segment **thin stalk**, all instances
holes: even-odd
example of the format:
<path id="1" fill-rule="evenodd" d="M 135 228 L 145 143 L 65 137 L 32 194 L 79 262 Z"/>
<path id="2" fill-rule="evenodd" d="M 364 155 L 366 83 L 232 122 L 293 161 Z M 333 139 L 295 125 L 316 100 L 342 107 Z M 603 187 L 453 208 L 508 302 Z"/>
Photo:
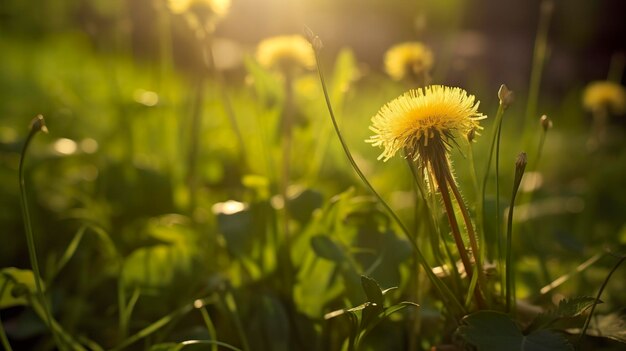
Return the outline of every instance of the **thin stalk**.
<path id="1" fill-rule="evenodd" d="M 591 319 L 597 305 L 600 300 L 602 294 L 610 279 L 613 274 L 626 259 L 626 256 L 622 256 L 611 270 L 605 279 L 599 290 L 595 300 L 587 317 L 584 324 L 578 339 L 578 343 L 580 343 L 582 339 L 586 334 L 586 332 L 590 324 Z"/>
<path id="2" fill-rule="evenodd" d="M 249 343 L 243 327 L 243 325 L 239 316 L 237 305 L 234 297 L 231 292 L 227 292 L 221 299 L 224 304 L 226 308 L 230 313 L 236 330 L 241 342 L 243 351 L 249 351 L 250 349 Z"/>
<path id="3" fill-rule="evenodd" d="M 476 265 L 478 280 L 478 289 L 486 293 L 487 293 L 486 286 L 486 278 L 484 274 L 484 271 L 476 234 L 473 225 L 469 212 L 462 197 L 454 179 L 453 178 L 450 172 L 446 172 L 446 176 L 449 185 L 452 190 L 462 214 L 467 230 L 471 248 Z"/>
<path id="4" fill-rule="evenodd" d="M 497 238 L 498 251 L 499 263 L 503 255 L 502 244 L 501 222 L 500 213 L 500 195 L 499 172 L 499 164 L 500 144 L 502 124 L 500 123 L 497 130 L 497 135 L 495 155 L 495 184 L 496 188 L 495 205 L 496 210 L 495 215 L 495 234 Z"/>
<path id="5" fill-rule="evenodd" d="M 217 334 L 214 325 L 206 308 L 206 306 L 202 306 L 199 310 L 201 314 L 207 328 L 207 331 L 212 340 L 217 341 Z M 214 343 L 211 347 L 211 351 L 218 351 L 218 345 Z"/>
<path id="6" fill-rule="evenodd" d="M 534 44 L 533 59 L 526 110 L 523 132 L 525 130 L 528 122 L 537 115 L 537 108 L 540 90 L 541 81 L 543 69 L 547 54 L 547 40 L 549 27 L 554 7 L 554 4 L 553 0 L 543 0 L 540 6 L 540 16 L 537 33 Z"/>
<path id="7" fill-rule="evenodd" d="M 595 263 L 605 255 L 602 253 L 598 253 L 576 267 L 577 268 L 573 271 L 561 276 L 545 286 L 540 289 L 540 294 L 544 295 L 563 284 L 575 275 L 582 272 Z"/>
<path id="8" fill-rule="evenodd" d="M 121 278 L 118 281 L 117 297 L 118 307 L 118 326 L 120 335 L 120 339 L 124 340 L 127 336 L 128 325 L 126 318 L 127 313 L 126 312 L 126 292 L 124 287 Z"/>
<path id="9" fill-rule="evenodd" d="M 333 111 L 319 58 L 319 53 L 314 42 L 314 50 L 318 72 L 329 114 L 334 128 L 345 154 L 354 170 L 361 180 L 398 225 L 412 246 L 419 261 L 431 281 L 438 291 L 457 312 L 461 314 L 465 314 L 465 309 L 456 297 L 449 289 L 433 272 L 430 266 L 417 245 L 412 238 L 408 229 L 382 197 L 373 187 L 359 167 L 353 157 L 344 139 L 338 126 L 336 118 Z M 316 36 L 315 40 L 320 40 Z"/>
<path id="10" fill-rule="evenodd" d="M 542 130 L 535 157 L 533 164 L 530 169 L 534 172 L 538 170 L 547 134 L 552 122 L 545 115 L 541 117 Z M 533 241 L 533 245 L 537 254 L 541 271 L 545 282 L 550 282 L 552 279 L 546 262 L 547 258 L 545 251 L 541 245 L 537 245 Z M 526 193 L 526 196 L 522 196 L 522 201 L 527 204 L 531 204 L 534 194 L 534 189 Z M 526 225 L 531 227 L 531 223 L 527 222 Z M 537 232 L 531 229 L 530 233 L 535 233 Z"/>
<path id="11" fill-rule="evenodd" d="M 419 196 L 422 200 L 423 210 L 428 219 L 426 222 L 428 231 L 430 235 L 432 252 L 435 260 L 438 265 L 443 266 L 444 262 L 443 255 L 441 251 L 438 233 L 439 232 L 435 227 L 433 214 L 429 202 L 428 196 L 423 184 L 420 182 L 419 171 L 416 169 L 417 165 L 408 158 L 406 160 L 414 180 L 414 184 L 416 191 L 416 196 Z M 416 213 L 415 221 L 419 223 L 418 217 L 418 213 Z M 454 264 L 454 260 L 450 263 Z"/>
<path id="12" fill-rule="evenodd" d="M 525 153 L 521 153 L 516 160 L 516 167 L 515 176 L 509 208 L 507 222 L 506 253 L 506 275 L 505 279 L 506 295 L 506 312 L 509 313 L 513 307 L 515 296 L 514 288 L 515 284 L 513 273 L 513 263 L 512 240 L 512 231 L 513 215 L 515 203 L 515 200 L 527 162 Z"/>
<path id="13" fill-rule="evenodd" d="M 44 307 L 46 325 L 51 331 L 55 343 L 61 350 L 65 349 L 52 325 L 51 309 L 45 296 L 43 290 L 40 271 L 37 256 L 27 197 L 24 174 L 24 165 L 25 157 L 28 147 L 36 134 L 40 131 L 47 133 L 47 129 L 43 115 L 39 115 L 32 120 L 30 130 L 22 150 L 20 157 L 18 174 L 19 174 L 20 197 L 25 229 L 25 233 L 27 242 L 29 258 L 33 271 L 34 275 L 37 298 Z"/>
<path id="14" fill-rule="evenodd" d="M 2 345 L 6 351 L 12 351 L 12 349 L 7 336 L 4 329 L 1 318 L 0 319 L 0 340 L 2 343 Z M 0 297 L 1 299 L 4 294 L 5 290 L 8 285 L 9 280 L 8 279 L 4 279 L 4 283 L 3 283 L 1 288 L 0 289 Z"/>
<path id="15" fill-rule="evenodd" d="M 488 155 L 488 159 L 482 181 L 480 192 L 478 210 L 479 227 L 483 229 L 483 236 L 486 227 L 485 224 L 485 208 L 486 188 L 495 147 L 499 130 L 502 123 L 504 113 L 505 109 L 505 105 L 501 102 L 497 110 L 492 133 L 492 138 Z M 498 266 L 500 267 L 502 261 L 501 244 L 499 241 L 497 254 L 498 260 Z"/>
<path id="16" fill-rule="evenodd" d="M 143 329 L 122 341 L 119 345 L 111 349 L 111 351 L 118 351 L 123 349 L 144 338 L 145 338 L 159 330 L 177 318 L 186 314 L 193 309 L 194 305 L 192 304 L 188 304 L 161 318 Z"/>
<path id="17" fill-rule="evenodd" d="M 455 243 L 467 276 L 471 279 L 473 273 L 473 269 L 466 249 L 464 245 L 457 220 L 455 216 L 450 194 L 447 188 L 448 185 L 444 178 L 437 181 L 438 185 L 444 205 L 445 211 L 448 219 Z M 482 309 L 485 305 L 484 301 L 481 294 L 480 289 L 474 289 L 472 293 L 479 308 Z"/>

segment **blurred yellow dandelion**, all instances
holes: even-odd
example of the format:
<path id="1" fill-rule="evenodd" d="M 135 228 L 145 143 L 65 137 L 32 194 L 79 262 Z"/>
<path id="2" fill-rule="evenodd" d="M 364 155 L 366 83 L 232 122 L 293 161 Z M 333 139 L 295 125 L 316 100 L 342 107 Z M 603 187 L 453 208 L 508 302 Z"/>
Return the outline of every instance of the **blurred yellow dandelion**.
<path id="1" fill-rule="evenodd" d="M 173 13 L 180 14 L 194 10 L 207 11 L 207 10 L 212 14 L 218 17 L 222 17 L 226 15 L 230 7 L 231 0 L 168 0 L 168 4 L 170 9 Z"/>
<path id="2" fill-rule="evenodd" d="M 409 76 L 419 76 L 428 73 L 432 68 L 434 60 L 432 51 L 428 47 L 421 43 L 417 42 L 409 42 L 396 45 L 392 47 L 386 52 L 384 60 L 386 72 L 395 80 L 400 80 Z"/>
<path id="3" fill-rule="evenodd" d="M 292 72 L 300 68 L 309 69 L 313 68 L 315 64 L 315 60 L 314 53 L 309 42 L 303 37 L 299 35 L 290 35 L 286 36 L 279 36 L 266 39 L 260 42 L 257 48 L 256 57 L 259 63 L 263 66 L 282 70 L 288 72 Z"/>
<path id="4" fill-rule="evenodd" d="M 461 88 L 433 85 L 423 89 L 411 90 L 383 106 L 373 118 L 370 128 L 375 134 L 366 141 L 374 145 L 385 149 L 378 158 L 386 161 L 402 150 L 415 161 L 422 160 L 421 165 L 425 166 L 436 157 L 445 157 L 449 138 L 453 138 L 455 134 L 467 135 L 470 131 L 480 129 L 479 120 L 487 117 L 478 112 L 479 102 L 471 95 Z M 438 153 L 443 155 L 434 155 Z"/>
<path id="5" fill-rule="evenodd" d="M 626 110 L 626 89 L 621 85 L 608 81 L 596 81 L 587 85 L 583 94 L 583 104 L 585 108 L 591 111 L 607 110 L 617 114 L 623 114 Z"/>

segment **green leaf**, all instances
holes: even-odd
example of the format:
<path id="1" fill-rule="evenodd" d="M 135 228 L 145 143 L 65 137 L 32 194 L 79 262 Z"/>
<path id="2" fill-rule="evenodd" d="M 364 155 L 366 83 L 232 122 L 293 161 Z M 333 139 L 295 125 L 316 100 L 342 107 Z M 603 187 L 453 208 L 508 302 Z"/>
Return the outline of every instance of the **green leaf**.
<path id="1" fill-rule="evenodd" d="M 189 248 L 179 245 L 155 245 L 157 246 L 146 247 L 135 250 L 124 262 L 122 270 L 122 279 L 126 287 L 139 287 L 143 290 L 160 289 L 176 286 L 176 282 L 192 277 L 193 263 L 193 256 Z"/>
<path id="2" fill-rule="evenodd" d="M 12 291 L 16 286 L 26 288 L 31 294 L 35 294 L 36 290 L 34 275 L 31 270 L 25 270 L 12 267 L 5 268 L 0 271 L 0 290 L 4 287 L 4 291 L 0 291 L 0 308 L 4 308 L 23 305 L 27 305 L 28 303 L 27 299 L 22 296 L 13 296 Z"/>
<path id="3" fill-rule="evenodd" d="M 378 284 L 375 280 L 366 276 L 362 275 L 361 278 L 361 283 L 364 291 L 369 301 L 377 305 L 377 306 L 384 307 L 384 299 L 383 295 L 382 290 Z"/>
<path id="4" fill-rule="evenodd" d="M 491 311 L 481 311 L 465 317 L 457 332 L 464 340 L 476 347 L 478 351 L 500 351 L 504 350 L 515 351 L 574 351 L 572 345 L 561 335 L 555 332 L 547 330 L 541 330 L 524 335 L 513 320 L 507 315 L 503 313 Z"/>
<path id="5" fill-rule="evenodd" d="M 416 303 L 404 301 L 399 303 L 385 308 L 384 313 L 385 317 L 389 316 L 394 313 L 402 310 L 409 306 L 418 307 L 420 306 Z"/>
<path id="6" fill-rule="evenodd" d="M 339 262 L 343 261 L 346 257 L 344 252 L 341 247 L 330 238 L 325 235 L 317 235 L 311 238 L 311 245 L 313 249 L 318 256 L 335 262 Z"/>
<path id="7" fill-rule="evenodd" d="M 558 323 L 569 322 L 570 326 L 569 327 L 581 325 L 583 321 L 576 318 L 582 314 L 593 305 L 595 298 L 583 296 L 570 299 L 564 299 L 560 301 L 558 307 L 555 309 L 538 315 L 527 329 L 527 332 L 544 328 L 553 327 Z"/>

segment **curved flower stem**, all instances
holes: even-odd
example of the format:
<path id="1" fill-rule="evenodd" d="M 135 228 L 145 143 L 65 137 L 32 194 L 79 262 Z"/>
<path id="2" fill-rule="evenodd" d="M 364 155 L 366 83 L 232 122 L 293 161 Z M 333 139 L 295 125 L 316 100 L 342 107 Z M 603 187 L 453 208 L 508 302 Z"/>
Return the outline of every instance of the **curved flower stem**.
<path id="1" fill-rule="evenodd" d="M 502 124 L 500 120 L 497 131 L 497 136 L 495 148 L 495 185 L 496 187 L 495 204 L 496 209 L 495 214 L 495 234 L 497 238 L 499 256 L 502 257 L 503 253 L 503 246 L 502 239 L 501 226 L 500 195 L 499 172 L 499 166 L 500 144 Z"/>
<path id="2" fill-rule="evenodd" d="M 314 50 L 318 72 L 329 114 L 334 128 L 345 154 L 353 168 L 361 180 L 377 199 L 400 228 L 411 244 L 418 260 L 424 269 L 430 280 L 442 296 L 449 304 L 450 308 L 455 310 L 461 314 L 465 314 L 465 309 L 458 299 L 440 279 L 436 276 L 416 243 L 411 236 L 409 231 L 397 215 L 374 188 L 364 175 L 354 159 L 342 135 L 339 128 L 333 111 L 323 73 L 320 63 L 318 50 L 322 45 L 315 42 L 320 40 L 314 36 L 312 45 Z"/>
<path id="3" fill-rule="evenodd" d="M 515 301 L 515 285 L 513 269 L 512 234 L 512 222 L 516 196 L 520 186 L 527 162 L 526 154 L 523 151 L 518 157 L 516 161 L 515 176 L 512 193 L 508 214 L 507 223 L 506 250 L 506 274 L 505 278 L 506 298 L 506 312 L 509 313 L 514 306 Z"/>
<path id="4" fill-rule="evenodd" d="M 52 320 L 50 307 L 43 292 L 40 271 L 37 257 L 28 203 L 24 175 L 24 162 L 26 153 L 29 145 L 35 135 L 40 131 L 47 133 L 47 128 L 44 119 L 42 115 L 39 115 L 31 121 L 31 127 L 20 156 L 19 167 L 19 179 L 21 206 L 24 219 L 25 231 L 30 262 L 33 269 L 37 298 L 44 307 L 45 317 L 47 326 L 51 331 L 56 344 L 61 350 L 65 349 L 52 325 Z"/>
<path id="5" fill-rule="evenodd" d="M 206 306 L 201 306 L 203 307 L 198 308 L 206 325 L 207 331 L 212 341 L 213 340 L 217 340 L 217 335 L 214 324 L 213 323 L 207 310 Z M 218 345 L 214 343 L 211 347 L 211 351 L 218 351 Z"/>
<path id="6" fill-rule="evenodd" d="M 478 219 L 483 232 L 485 231 L 485 208 L 486 188 L 493 156 L 494 150 L 499 139 L 498 138 L 499 133 L 502 122 L 505 109 L 505 105 L 501 102 L 497 110 L 492 134 L 492 139 L 488 155 L 488 160 L 485 169 L 480 190 L 481 194 L 479 198 L 480 203 L 478 207 Z M 498 265 L 501 269 L 501 263 L 503 260 L 502 239 L 498 233 L 497 240 L 497 251 Z M 499 221 L 496 226 L 497 230 L 499 234 Z"/>
<path id="7" fill-rule="evenodd" d="M 612 275 L 626 259 L 626 255 L 621 257 L 608 274 L 599 290 L 595 300 L 588 315 L 582 328 L 578 340 L 578 344 L 586 334 L 588 328 L 594 312 L 597 305 L 603 292 L 609 281 Z"/>
<path id="8" fill-rule="evenodd" d="M 475 262 L 478 275 L 478 289 L 484 291 L 482 292 L 487 293 L 486 286 L 486 279 L 481 259 L 481 255 L 478 244 L 477 238 L 471 219 L 469 212 L 462 197 L 454 179 L 449 171 L 446 175 L 449 185 L 452 190 L 461 211 L 468 233 L 470 244 Z"/>

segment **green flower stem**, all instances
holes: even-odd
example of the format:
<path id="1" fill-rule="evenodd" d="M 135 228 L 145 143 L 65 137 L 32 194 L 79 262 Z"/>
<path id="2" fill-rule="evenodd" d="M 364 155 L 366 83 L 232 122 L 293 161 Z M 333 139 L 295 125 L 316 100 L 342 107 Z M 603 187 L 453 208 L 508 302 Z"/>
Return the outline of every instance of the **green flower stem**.
<path id="1" fill-rule="evenodd" d="M 449 185 L 453 192 L 455 198 L 460 209 L 466 226 L 471 247 L 476 266 L 478 281 L 478 290 L 487 293 L 486 284 L 486 279 L 482 263 L 480 250 L 478 244 L 477 237 L 469 212 L 461 195 L 457 185 L 450 172 L 447 172 L 446 176 Z"/>
<path id="2" fill-rule="evenodd" d="M 455 310 L 462 315 L 466 312 L 464 307 L 444 283 L 433 273 L 432 269 L 423 255 L 417 244 L 413 239 L 409 231 L 396 214 L 369 182 L 361 170 L 356 163 L 340 131 L 333 111 L 323 73 L 320 63 L 318 50 L 321 48 L 321 43 L 318 37 L 314 37 L 312 44 L 314 50 L 318 72 L 329 114 L 334 128 L 346 156 L 357 174 L 361 180 L 398 225 L 411 244 L 417 258 L 424 269 L 430 280 L 449 305 L 450 308 Z"/>
<path id="3" fill-rule="evenodd" d="M 578 339 L 578 344 L 586 334 L 588 328 L 594 312 L 596 307 L 600 300 L 602 294 L 610 279 L 613 274 L 626 259 L 626 255 L 622 256 L 611 270 L 605 279 L 599 290 L 595 300 L 587 317 L 584 324 Z"/>
<path id="4" fill-rule="evenodd" d="M 507 220 L 506 254 L 506 274 L 505 278 L 506 296 L 506 312 L 509 313 L 514 305 L 515 294 L 514 287 L 515 286 L 513 269 L 512 230 L 513 215 L 515 203 L 515 199 L 523 176 L 526 165 L 526 154 L 521 152 L 516 162 L 516 167 L 515 176 Z"/>
<path id="5" fill-rule="evenodd" d="M 59 338 L 55 330 L 52 326 L 52 319 L 49 305 L 44 295 L 43 290 L 40 271 L 36 251 L 34 238 L 31 221 L 25 184 L 24 171 L 24 163 L 27 150 L 34 136 L 40 131 L 47 133 L 47 129 L 43 116 L 39 115 L 31 121 L 31 127 L 20 156 L 19 167 L 19 181 L 22 212 L 24 218 L 25 232 L 28 248 L 29 258 L 34 274 L 37 297 L 40 302 L 44 307 L 46 325 L 51 331 L 56 344 L 62 351 L 65 347 L 60 343 Z"/>
<path id="6" fill-rule="evenodd" d="M 501 136 L 502 123 L 499 123 L 497 131 L 497 135 L 495 147 L 495 184 L 496 188 L 495 203 L 496 212 L 495 210 L 495 234 L 497 238 L 497 242 L 499 255 L 499 263 L 503 255 L 505 255 L 503 248 L 501 228 L 500 194 L 499 169 L 500 142 Z"/>
<path id="7" fill-rule="evenodd" d="M 467 275 L 471 280 L 473 273 L 473 269 L 461 235 L 459 226 L 455 216 L 448 187 L 449 183 L 445 179 L 444 177 L 440 177 L 437 182 L 440 193 L 443 201 L 446 214 L 448 219 L 455 243 Z M 485 307 L 485 303 L 481 294 L 480 289 L 473 289 L 473 294 L 479 309 L 483 309 Z"/>
<path id="8" fill-rule="evenodd" d="M 202 307 L 198 308 L 201 314 L 207 328 L 207 331 L 212 340 L 217 341 L 217 334 L 214 325 L 206 308 L 207 307 L 203 305 Z M 214 343 L 211 347 L 211 351 L 218 351 L 218 345 Z"/>
<path id="9" fill-rule="evenodd" d="M 2 343 L 2 345 L 6 351 L 12 351 L 12 349 L 7 336 L 4 329 L 1 318 L 0 319 L 0 340 Z M 4 279 L 4 283 L 0 289 L 0 300 L 4 294 L 5 291 L 9 281 L 8 279 Z"/>
<path id="10" fill-rule="evenodd" d="M 492 138 L 488 155 L 488 160 L 485 169 L 480 190 L 481 194 L 479 197 L 478 216 L 480 227 L 484 232 L 486 227 L 485 224 L 485 208 L 486 188 L 493 156 L 496 145 L 499 145 L 499 138 L 503 117 L 505 110 L 505 106 L 501 100 L 496 113 L 492 134 Z M 497 255 L 497 263 L 499 271 L 503 272 L 502 263 L 504 260 L 504 252 L 502 246 L 502 240 L 499 229 L 500 228 L 499 217 L 499 192 L 496 195 L 496 216 L 497 214 L 496 229 Z M 504 277 L 502 277 L 501 285 L 504 286 Z M 496 171 L 496 182 L 498 182 L 498 175 Z"/>
<path id="11" fill-rule="evenodd" d="M 545 283 L 552 281 L 548 267 L 546 254 L 544 248 L 538 245 L 534 245 L 535 250 L 539 259 L 539 263 L 540 267 Z M 530 169 L 531 171 L 535 172 L 538 170 L 540 162 L 544 147 L 545 142 L 550 126 L 546 125 L 547 126 L 543 126 L 535 158 Z M 522 202 L 529 204 L 531 203 L 534 195 L 534 191 L 530 191 L 525 193 L 526 196 L 522 196 Z M 537 232 L 531 229 L 529 232 L 533 233 Z M 531 223 L 526 223 L 527 226 L 531 226 Z M 550 121 L 545 123 L 551 123 Z"/>
<path id="12" fill-rule="evenodd" d="M 438 265 L 442 266 L 444 265 L 444 261 L 440 246 L 440 238 L 436 234 L 438 231 L 435 225 L 434 220 L 427 193 L 424 188 L 424 184 L 420 181 L 419 172 L 415 163 L 410 160 L 410 158 L 406 158 L 410 170 L 414 180 L 415 189 L 420 193 L 416 194 L 422 199 L 423 210 L 428 219 L 426 222 L 428 231 L 429 231 L 430 242 L 434 259 Z M 420 214 L 416 211 L 415 216 L 415 221 L 419 223 L 418 215 Z M 452 260 L 451 264 L 455 264 Z"/>

